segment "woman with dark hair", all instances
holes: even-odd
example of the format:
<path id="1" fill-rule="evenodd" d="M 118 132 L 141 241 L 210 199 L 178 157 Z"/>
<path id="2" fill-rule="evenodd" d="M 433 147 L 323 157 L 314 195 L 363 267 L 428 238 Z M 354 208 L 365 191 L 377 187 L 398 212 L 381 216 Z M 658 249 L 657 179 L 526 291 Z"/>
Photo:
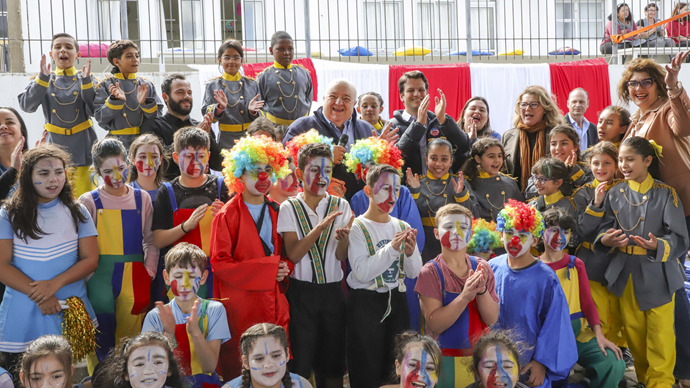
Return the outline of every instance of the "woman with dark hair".
<path id="1" fill-rule="evenodd" d="M 688 23 L 688 16 L 672 21 L 665 26 L 669 37 L 672 38 L 676 46 L 681 47 L 690 47 L 690 23 Z M 688 3 L 680 2 L 675 4 L 671 15 L 674 16 L 688 12 Z"/>
<path id="2" fill-rule="evenodd" d="M 459 128 L 467 133 L 472 145 L 478 138 L 485 137 L 492 137 L 500 141 L 502 136 L 497 132 L 492 130 L 490 125 L 489 110 L 489 105 L 485 98 L 478 96 L 474 96 L 467 101 L 457 121 Z"/>
<path id="3" fill-rule="evenodd" d="M 674 43 L 672 39 L 666 37 L 666 31 L 663 24 L 646 32 L 640 33 L 639 37 L 647 39 L 647 45 L 650 47 L 673 47 Z M 641 28 L 651 25 L 660 21 L 661 20 L 657 17 L 658 11 L 658 6 L 654 3 L 649 3 L 644 7 L 645 17 L 637 21 L 637 26 Z"/>
<path id="4" fill-rule="evenodd" d="M 0 200 L 7 198 L 8 195 L 16 181 L 18 172 L 21 165 L 22 153 L 29 149 L 26 142 L 27 136 L 27 128 L 22 118 L 14 108 L 8 107 L 0 107 L 0 134 L 4 134 L 0 138 L 0 179 Z"/>
<path id="5" fill-rule="evenodd" d="M 633 20 L 632 14 L 629 7 L 626 3 L 622 3 L 617 6 L 617 13 L 615 21 L 613 20 L 612 15 L 608 15 L 608 21 L 605 28 L 605 35 L 600 45 L 600 52 L 603 54 L 612 54 L 612 44 L 611 35 L 618 34 L 625 34 L 637 30 L 637 26 Z M 629 38 L 618 44 L 618 49 L 629 48 L 638 44 L 631 38 Z M 614 33 L 613 23 L 616 23 L 616 28 Z"/>

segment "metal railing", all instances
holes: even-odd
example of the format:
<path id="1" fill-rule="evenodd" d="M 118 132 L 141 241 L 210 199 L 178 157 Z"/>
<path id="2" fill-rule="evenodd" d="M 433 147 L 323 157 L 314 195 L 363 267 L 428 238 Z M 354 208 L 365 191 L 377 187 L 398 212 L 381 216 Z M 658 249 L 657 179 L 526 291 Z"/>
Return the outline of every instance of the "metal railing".
<path id="1" fill-rule="evenodd" d="M 161 71 L 168 65 L 216 64 L 217 48 L 224 39 L 240 39 L 245 47 L 245 62 L 259 62 L 272 60 L 268 50 L 272 33 L 283 29 L 292 35 L 297 55 L 341 61 L 376 62 L 420 61 L 425 63 L 518 60 L 538 62 L 600 57 L 623 59 L 616 46 L 609 55 L 599 52 L 607 16 L 616 11 L 617 0 L 137 0 L 0 0 L 0 71 L 9 71 L 13 56 L 21 56 L 27 71 L 36 71 L 41 54 L 49 52 L 52 34 L 66 31 L 75 36 L 82 47 L 82 55 L 98 58 L 95 62 L 106 66 L 105 49 L 113 40 L 129 38 L 139 45 L 142 64 L 157 64 Z M 645 17 L 643 10 L 650 0 L 625 0 L 635 21 Z M 676 0 L 654 0 L 659 9 L 657 17 L 669 18 Z M 640 48 L 650 55 L 669 55 L 681 49 L 657 47 L 652 49 Z M 18 50 L 8 50 L 12 42 L 21 42 Z M 13 28 L 11 18 L 19 18 L 18 28 Z M 636 47 L 622 53 L 633 55 Z"/>

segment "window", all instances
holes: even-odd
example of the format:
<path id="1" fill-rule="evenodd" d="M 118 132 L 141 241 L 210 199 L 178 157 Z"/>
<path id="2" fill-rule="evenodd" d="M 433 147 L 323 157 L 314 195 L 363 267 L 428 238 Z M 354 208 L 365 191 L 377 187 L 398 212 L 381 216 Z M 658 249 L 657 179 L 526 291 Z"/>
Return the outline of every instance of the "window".
<path id="1" fill-rule="evenodd" d="M 363 23 L 359 23 L 360 34 L 363 38 L 365 47 L 371 51 L 391 52 L 403 45 L 403 23 L 402 2 L 399 0 L 363 0 L 361 8 Z"/>
<path id="2" fill-rule="evenodd" d="M 7 7 L 7 0 L 0 0 L 0 39 L 4 40 L 8 38 L 8 30 Z"/>
<path id="3" fill-rule="evenodd" d="M 121 35 L 120 30 L 121 29 L 120 22 L 120 4 L 119 0 L 101 0 L 98 2 L 99 14 L 100 16 L 101 14 L 100 27 L 101 40 L 108 41 L 112 41 L 120 39 Z"/>
<path id="4" fill-rule="evenodd" d="M 496 51 L 496 5 L 495 0 L 480 0 L 471 2 L 471 24 L 472 42 L 473 50 L 490 51 Z"/>
<path id="5" fill-rule="evenodd" d="M 457 12 L 455 0 L 420 0 L 418 4 L 417 25 L 419 34 L 414 38 L 423 45 L 433 49 L 446 51 L 456 48 L 457 36 Z"/>
<path id="6" fill-rule="evenodd" d="M 245 0 L 243 3 L 244 8 L 242 9 L 244 40 L 244 44 L 259 50 L 265 50 L 267 49 L 264 23 L 265 17 L 263 0 Z"/>
<path id="7" fill-rule="evenodd" d="M 184 48 L 198 49 L 203 50 L 203 35 L 201 0 L 180 0 L 181 39 L 182 39 Z"/>
<path id="8" fill-rule="evenodd" d="M 603 6 L 604 2 L 597 0 L 557 0 L 556 5 L 556 39 L 600 39 L 603 35 L 604 27 Z"/>

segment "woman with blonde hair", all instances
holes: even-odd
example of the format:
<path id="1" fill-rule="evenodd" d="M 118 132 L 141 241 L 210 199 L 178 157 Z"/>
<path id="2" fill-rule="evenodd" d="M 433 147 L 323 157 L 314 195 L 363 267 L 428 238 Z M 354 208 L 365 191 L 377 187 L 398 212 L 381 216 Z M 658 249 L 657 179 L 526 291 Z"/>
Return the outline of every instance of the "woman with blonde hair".
<path id="1" fill-rule="evenodd" d="M 547 138 L 551 128 L 563 123 L 563 117 L 558 107 L 551 98 L 548 91 L 541 86 L 533 85 L 528 87 L 519 95 L 514 108 L 515 114 L 513 122 L 514 127 L 503 134 L 502 143 L 505 150 L 505 157 L 508 174 L 515 176 L 522 191 L 526 188 L 532 166 L 542 157 L 548 154 Z"/>

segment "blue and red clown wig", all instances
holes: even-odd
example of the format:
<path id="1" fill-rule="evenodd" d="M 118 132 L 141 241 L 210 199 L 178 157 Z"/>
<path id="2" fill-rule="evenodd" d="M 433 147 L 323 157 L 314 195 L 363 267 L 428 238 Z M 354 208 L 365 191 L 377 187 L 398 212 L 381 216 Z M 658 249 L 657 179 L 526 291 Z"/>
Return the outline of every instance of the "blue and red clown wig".
<path id="1" fill-rule="evenodd" d="M 265 136 L 255 137 L 245 136 L 239 140 L 231 150 L 223 150 L 222 155 L 224 156 L 223 165 L 223 173 L 226 185 L 231 192 L 241 193 L 244 187 L 240 179 L 244 172 L 254 164 L 268 164 L 273 170 L 273 175 L 270 180 L 274 181 L 278 178 L 283 178 L 291 173 L 288 161 L 288 151 L 279 143 L 273 141 L 269 138 Z"/>
<path id="2" fill-rule="evenodd" d="M 493 221 L 489 222 L 481 218 L 473 219 L 472 226 L 472 237 L 468 245 L 467 252 L 487 252 L 503 246 L 500 233 L 497 229 L 497 224 Z"/>
<path id="3" fill-rule="evenodd" d="M 511 199 L 500 212 L 497 218 L 497 230 L 503 232 L 507 230 L 514 229 L 520 232 L 530 232 L 536 241 L 542 236 L 544 229 L 544 225 L 541 213 L 539 211 L 523 202 Z"/>
<path id="4" fill-rule="evenodd" d="M 403 162 L 401 151 L 394 145 L 385 140 L 375 137 L 368 138 L 359 140 L 354 143 L 344 158 L 348 171 L 353 173 L 360 179 L 364 180 L 368 168 L 377 164 L 385 164 L 394 167 L 401 174 Z"/>
<path id="5" fill-rule="evenodd" d="M 292 138 L 291 140 L 287 142 L 286 147 L 296 166 L 297 165 L 298 157 L 299 150 L 305 145 L 313 143 L 323 143 L 328 144 L 331 148 L 331 152 L 333 147 L 333 139 L 329 137 L 321 135 L 316 129 L 310 129 L 310 130 Z"/>

